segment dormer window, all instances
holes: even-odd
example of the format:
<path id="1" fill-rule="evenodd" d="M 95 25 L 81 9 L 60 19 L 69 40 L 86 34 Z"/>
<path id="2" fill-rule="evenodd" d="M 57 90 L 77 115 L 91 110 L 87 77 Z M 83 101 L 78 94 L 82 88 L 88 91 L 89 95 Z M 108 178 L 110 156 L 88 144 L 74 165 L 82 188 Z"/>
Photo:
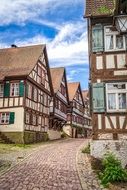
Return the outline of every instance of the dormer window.
<path id="1" fill-rule="evenodd" d="M 104 28 L 105 36 L 105 51 L 116 51 L 125 50 L 125 37 L 124 35 L 120 35 L 117 30 L 113 30 L 112 27 L 113 26 L 107 26 Z"/>

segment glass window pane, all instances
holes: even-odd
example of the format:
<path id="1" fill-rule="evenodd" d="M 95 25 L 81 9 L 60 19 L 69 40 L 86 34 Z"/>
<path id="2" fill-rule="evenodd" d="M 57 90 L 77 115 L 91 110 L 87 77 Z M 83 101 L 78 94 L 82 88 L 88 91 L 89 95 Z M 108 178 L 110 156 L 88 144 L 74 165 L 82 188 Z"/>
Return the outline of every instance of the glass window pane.
<path id="1" fill-rule="evenodd" d="M 116 94 L 115 93 L 112 93 L 108 94 L 108 109 L 113 110 L 117 109 L 116 108 Z"/>
<path id="2" fill-rule="evenodd" d="M 118 95 L 119 109 L 126 109 L 126 93 L 119 93 Z"/>
<path id="3" fill-rule="evenodd" d="M 93 48 L 99 47 L 97 48 L 102 47 L 103 41 L 102 34 L 102 30 L 96 29 L 97 30 L 93 30 Z"/>
<path id="4" fill-rule="evenodd" d="M 123 49 L 124 47 L 123 40 L 123 36 L 119 35 L 116 35 L 116 48 L 119 49 Z"/>
<path id="5" fill-rule="evenodd" d="M 4 87 L 4 85 L 2 84 L 0 84 L 0 97 L 3 97 Z"/>
<path id="6" fill-rule="evenodd" d="M 126 89 L 126 84 L 124 83 L 119 83 L 121 84 L 115 83 L 113 84 L 108 84 L 107 87 L 108 85 L 108 90 L 113 90 Z"/>
<path id="7" fill-rule="evenodd" d="M 106 49 L 108 50 L 112 50 L 113 48 L 113 35 L 107 35 L 106 38 Z"/>

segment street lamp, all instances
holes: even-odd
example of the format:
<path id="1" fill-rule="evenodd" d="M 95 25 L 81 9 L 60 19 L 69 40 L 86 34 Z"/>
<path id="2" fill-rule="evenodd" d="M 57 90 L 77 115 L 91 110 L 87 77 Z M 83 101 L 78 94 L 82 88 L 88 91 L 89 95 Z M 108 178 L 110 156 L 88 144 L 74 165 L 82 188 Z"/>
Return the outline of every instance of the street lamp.
<path id="1" fill-rule="evenodd" d="M 117 29 L 120 33 L 127 33 L 127 15 L 117 15 L 119 16 L 115 16 L 115 25 Z"/>
<path id="2" fill-rule="evenodd" d="M 116 5 L 115 9 L 115 13 L 114 17 L 115 25 L 117 29 L 120 33 L 127 33 L 127 0 L 115 0 L 115 7 Z"/>

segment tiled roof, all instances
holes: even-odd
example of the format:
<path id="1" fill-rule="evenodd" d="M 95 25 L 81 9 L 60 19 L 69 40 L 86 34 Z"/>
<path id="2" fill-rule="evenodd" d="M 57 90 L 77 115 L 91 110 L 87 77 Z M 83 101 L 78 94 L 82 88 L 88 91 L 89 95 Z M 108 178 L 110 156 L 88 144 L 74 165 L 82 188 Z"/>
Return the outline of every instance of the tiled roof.
<path id="1" fill-rule="evenodd" d="M 89 98 L 89 91 L 88 90 L 84 90 L 82 91 L 83 99 L 84 101 Z"/>
<path id="2" fill-rule="evenodd" d="M 86 6 L 85 17 L 100 16 L 105 15 L 103 16 L 113 15 L 115 8 L 115 0 L 86 0 Z"/>
<path id="3" fill-rule="evenodd" d="M 62 79 L 64 72 L 65 68 L 64 70 L 64 67 L 61 67 L 57 68 L 50 68 L 51 75 L 53 88 L 55 94 L 58 90 L 59 90 Z"/>
<path id="4" fill-rule="evenodd" d="M 77 91 L 80 84 L 79 82 L 75 82 L 71 83 L 67 83 L 69 96 L 69 101 L 72 101 L 76 93 L 76 91 Z"/>
<path id="5" fill-rule="evenodd" d="M 5 77 L 14 76 L 25 76 L 29 75 L 29 74 L 34 67 L 38 60 L 38 59 L 42 53 L 45 47 L 45 45 L 33 45 L 35 46 L 17 47 L 16 48 L 14 47 L 12 48 L 0 49 L 0 80 L 4 80 Z"/>

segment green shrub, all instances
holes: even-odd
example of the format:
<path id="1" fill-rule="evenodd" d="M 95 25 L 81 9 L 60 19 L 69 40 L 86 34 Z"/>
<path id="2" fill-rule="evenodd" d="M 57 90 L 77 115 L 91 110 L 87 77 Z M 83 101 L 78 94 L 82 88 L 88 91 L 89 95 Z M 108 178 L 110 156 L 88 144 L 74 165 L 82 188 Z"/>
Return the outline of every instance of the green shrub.
<path id="1" fill-rule="evenodd" d="M 83 148 L 82 151 L 82 153 L 85 153 L 90 154 L 90 144 L 88 144 L 88 146 Z"/>
<path id="2" fill-rule="evenodd" d="M 102 172 L 98 174 L 100 175 L 99 176 L 101 180 L 102 185 L 106 187 L 111 182 L 123 182 L 127 181 L 127 172 L 126 170 L 122 168 L 121 162 L 116 158 L 115 157 L 112 153 L 108 153 L 108 155 L 107 153 L 102 161 L 102 164 L 104 168 Z"/>

